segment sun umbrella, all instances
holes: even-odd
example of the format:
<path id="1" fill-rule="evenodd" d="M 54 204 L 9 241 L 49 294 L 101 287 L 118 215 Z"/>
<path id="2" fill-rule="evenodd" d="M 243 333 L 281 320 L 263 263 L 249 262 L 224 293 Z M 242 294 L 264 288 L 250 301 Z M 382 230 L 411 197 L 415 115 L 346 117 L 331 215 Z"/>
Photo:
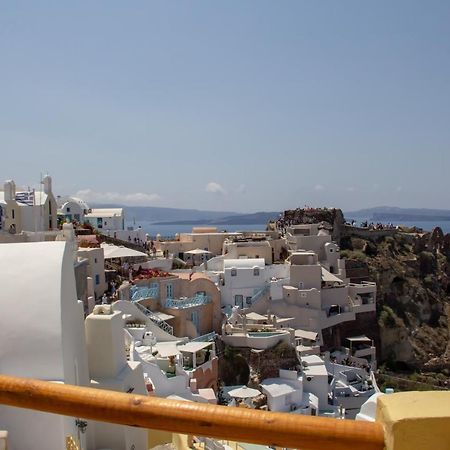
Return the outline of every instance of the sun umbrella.
<path id="1" fill-rule="evenodd" d="M 119 258 L 132 257 L 137 257 L 148 256 L 147 254 L 142 252 L 131 249 L 126 247 L 111 245 L 106 244 L 106 245 L 101 244 L 104 251 L 104 258 L 107 259 Z"/>
<path id="2" fill-rule="evenodd" d="M 241 386 L 243 387 L 232 390 L 228 392 L 228 395 L 234 398 L 250 398 L 255 397 L 261 394 L 261 392 L 260 391 L 246 386 Z"/>

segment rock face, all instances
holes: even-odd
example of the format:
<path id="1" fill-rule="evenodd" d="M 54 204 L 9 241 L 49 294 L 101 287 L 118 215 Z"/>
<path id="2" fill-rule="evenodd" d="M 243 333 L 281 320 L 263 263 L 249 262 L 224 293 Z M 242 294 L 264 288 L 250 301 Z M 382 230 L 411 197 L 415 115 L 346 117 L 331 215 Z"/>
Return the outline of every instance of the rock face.
<path id="1" fill-rule="evenodd" d="M 332 236 L 334 240 L 339 241 L 345 220 L 341 209 L 331 208 L 333 209 L 323 208 L 314 209 L 312 208 L 296 208 L 298 209 L 284 211 L 284 221 L 288 224 L 292 225 L 301 224 L 309 224 L 323 222 L 329 224 L 333 229 Z"/>
<path id="2" fill-rule="evenodd" d="M 294 348 L 285 343 L 279 343 L 275 347 L 263 351 L 253 352 L 248 348 L 236 348 L 226 347 L 223 353 L 219 360 L 219 376 L 223 385 L 236 385 L 247 384 L 249 381 L 257 387 L 263 379 L 274 377 L 278 377 L 279 369 L 293 370 L 297 368 L 298 362 Z"/>
<path id="3" fill-rule="evenodd" d="M 373 240 L 351 237 L 341 243 L 342 255 L 347 258 L 348 276 L 357 275 L 362 277 L 366 266 L 369 276 L 369 280 L 377 282 L 377 322 L 380 344 L 380 361 L 395 366 L 428 371 L 444 371 L 448 376 L 450 372 L 449 316 L 450 312 L 450 235 L 444 235 L 440 229 L 424 234 L 398 233 Z"/>

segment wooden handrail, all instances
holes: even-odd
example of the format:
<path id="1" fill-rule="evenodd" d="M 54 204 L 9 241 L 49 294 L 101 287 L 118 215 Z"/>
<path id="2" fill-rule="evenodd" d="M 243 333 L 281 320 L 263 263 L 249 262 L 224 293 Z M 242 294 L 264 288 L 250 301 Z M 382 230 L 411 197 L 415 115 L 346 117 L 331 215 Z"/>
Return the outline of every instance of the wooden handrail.
<path id="1" fill-rule="evenodd" d="M 377 423 L 362 422 L 270 412 L 158 398 L 76 386 L 59 384 L 31 379 L 0 375 L 0 403 L 11 406 L 106 422 L 193 435 L 206 436 L 236 441 L 307 450 L 323 450 L 328 448 L 335 450 L 382 450 L 384 446 L 384 438 L 382 426 Z"/>

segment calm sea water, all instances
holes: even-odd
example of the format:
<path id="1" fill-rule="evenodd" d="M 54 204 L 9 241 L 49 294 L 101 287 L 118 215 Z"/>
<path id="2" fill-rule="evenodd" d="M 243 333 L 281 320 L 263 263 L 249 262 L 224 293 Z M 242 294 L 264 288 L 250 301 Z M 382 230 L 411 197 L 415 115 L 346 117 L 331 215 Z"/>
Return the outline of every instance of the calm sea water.
<path id="1" fill-rule="evenodd" d="M 204 227 L 209 227 L 213 226 L 208 224 L 202 225 L 156 225 L 150 222 L 142 221 L 136 221 L 135 226 L 140 226 L 154 239 L 158 233 L 163 237 L 173 237 L 177 233 L 186 233 L 191 232 L 193 227 L 206 226 Z M 450 233 L 450 221 L 435 222 L 427 221 L 423 222 L 403 221 L 400 225 L 410 226 L 408 227 L 416 226 L 428 231 L 430 231 L 437 226 L 441 227 L 444 233 Z M 233 224 L 228 224 L 224 225 L 216 225 L 218 231 L 236 232 L 239 231 L 262 231 L 266 229 L 266 224 L 241 225 Z M 358 218 L 356 221 L 358 225 L 365 219 Z M 129 222 L 128 226 L 133 226 L 133 224 Z M 347 218 L 350 222 L 352 219 Z"/>
<path id="2" fill-rule="evenodd" d="M 149 222 L 141 221 L 143 222 L 136 221 L 135 227 L 140 226 L 145 230 L 145 232 L 153 238 L 159 233 L 162 237 L 173 237 L 177 233 L 185 233 L 192 232 L 192 227 L 200 227 L 202 226 L 209 227 L 215 226 L 219 232 L 224 231 L 230 232 L 243 231 L 262 231 L 266 229 L 266 224 L 244 225 L 229 224 L 221 225 L 211 225 L 207 224 L 203 225 L 156 225 Z M 132 224 L 127 224 L 131 226 Z"/>

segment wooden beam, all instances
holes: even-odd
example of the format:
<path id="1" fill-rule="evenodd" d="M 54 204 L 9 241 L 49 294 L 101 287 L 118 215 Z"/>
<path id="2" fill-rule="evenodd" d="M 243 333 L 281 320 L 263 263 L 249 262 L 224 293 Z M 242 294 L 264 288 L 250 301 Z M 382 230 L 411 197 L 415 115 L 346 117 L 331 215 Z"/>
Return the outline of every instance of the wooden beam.
<path id="1" fill-rule="evenodd" d="M 65 385 L 31 379 L 0 375 L 0 403 L 7 405 L 81 418 L 171 432 L 218 438 L 235 441 L 307 450 L 323 450 L 328 448 L 335 450 L 382 450 L 384 446 L 384 438 L 382 426 L 377 423 L 362 422 L 270 412 L 239 408 L 165 399 L 69 385 Z"/>

